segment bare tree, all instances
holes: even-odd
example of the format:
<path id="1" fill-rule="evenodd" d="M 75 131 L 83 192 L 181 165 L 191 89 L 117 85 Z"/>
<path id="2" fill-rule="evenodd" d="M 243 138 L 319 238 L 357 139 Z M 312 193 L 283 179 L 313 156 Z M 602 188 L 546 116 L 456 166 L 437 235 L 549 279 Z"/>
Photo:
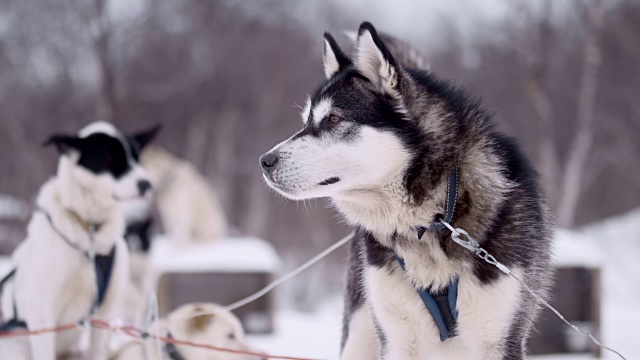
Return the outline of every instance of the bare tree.
<path id="1" fill-rule="evenodd" d="M 548 92 L 545 88 L 545 77 L 548 71 L 551 35 L 551 26 L 548 22 L 551 17 L 551 1 L 544 2 L 539 20 L 535 19 L 530 3 L 521 3 L 520 8 L 525 19 L 524 38 L 519 52 L 525 71 L 524 89 L 529 103 L 536 117 L 537 123 L 537 163 L 542 175 L 543 185 L 556 211 L 560 225 L 569 227 L 573 226 L 577 207 L 582 193 L 584 183 L 591 181 L 587 177 L 597 176 L 597 172 L 586 172 L 590 152 L 593 146 L 595 129 L 594 122 L 595 105 L 599 71 L 602 61 L 600 42 L 604 13 L 599 0 L 594 0 L 586 5 L 586 34 L 584 38 L 584 61 L 577 96 L 576 126 L 570 144 L 566 160 L 562 163 L 557 144 L 557 121 L 554 117 L 554 108 Z"/>
<path id="2" fill-rule="evenodd" d="M 594 120 L 596 93 L 598 85 L 598 75 L 602 60 L 600 41 L 600 35 L 604 21 L 604 14 L 600 1 L 596 0 L 589 4 L 587 9 L 588 27 L 585 42 L 584 62 L 580 89 L 578 94 L 577 125 L 576 135 L 570 148 L 564 171 L 562 184 L 561 199 L 558 205 L 558 220 L 561 225 L 568 226 L 573 225 L 576 211 L 582 188 L 583 179 L 590 151 L 594 141 Z"/>
<path id="3" fill-rule="evenodd" d="M 548 71 L 551 36 L 551 26 L 548 22 L 552 10 L 551 1 L 545 1 L 542 6 L 542 14 L 538 22 L 535 18 L 529 2 L 523 1 L 519 3 L 520 13 L 523 18 L 525 25 L 521 41 L 516 42 L 521 46 L 517 48 L 524 70 L 524 80 L 523 85 L 526 98 L 536 117 L 536 162 L 542 175 L 542 184 L 550 199 L 556 198 L 556 191 L 557 175 L 559 168 L 558 152 L 556 148 L 553 105 L 548 93 L 545 88 L 545 78 Z"/>
<path id="4" fill-rule="evenodd" d="M 99 119 L 106 121 L 113 121 L 118 118 L 118 108 L 115 71 L 111 53 L 110 42 L 111 29 L 108 15 L 106 9 L 109 0 L 95 0 L 91 3 L 91 9 L 89 9 L 89 16 L 88 23 L 90 27 L 91 40 L 98 65 L 99 73 L 99 93 L 97 97 L 97 115 Z"/>

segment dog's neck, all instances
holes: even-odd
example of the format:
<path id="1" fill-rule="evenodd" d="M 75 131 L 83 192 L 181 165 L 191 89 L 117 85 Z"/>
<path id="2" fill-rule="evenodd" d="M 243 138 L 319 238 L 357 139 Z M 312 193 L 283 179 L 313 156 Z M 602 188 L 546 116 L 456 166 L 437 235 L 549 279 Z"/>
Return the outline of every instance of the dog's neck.
<path id="1" fill-rule="evenodd" d="M 373 233 L 380 242 L 390 247 L 393 233 L 412 239 L 417 239 L 416 226 L 428 226 L 438 214 L 444 214 L 447 192 L 448 177 L 443 174 L 438 184 L 424 191 L 426 195 L 421 203 L 414 203 L 407 191 L 404 181 L 404 171 L 392 178 L 381 187 L 346 192 L 344 196 L 334 197 L 332 201 L 351 225 L 360 226 Z M 497 213 L 512 185 L 504 176 L 501 162 L 495 154 L 486 152 L 481 143 L 470 147 L 460 159 L 457 166 L 459 179 L 458 192 L 460 204 L 459 211 L 454 216 L 453 225 L 462 228 L 479 237 L 491 227 L 491 220 Z"/>
<path id="2" fill-rule="evenodd" d="M 67 212 L 72 219 L 75 220 L 78 225 L 87 233 L 99 231 L 100 227 L 101 227 L 102 223 L 90 223 L 86 221 L 75 211 L 71 209 L 66 209 Z"/>
<path id="3" fill-rule="evenodd" d="M 352 190 L 332 199 L 332 201 L 350 224 L 360 226 L 373 233 L 379 239 L 386 239 L 395 233 L 407 236 L 415 236 L 415 227 L 419 225 L 428 226 L 437 214 L 443 211 L 447 188 L 446 180 L 428 191 L 428 195 L 421 204 L 415 203 L 412 195 L 408 193 L 404 181 L 404 170 L 391 178 L 380 187 L 366 189 Z"/>
<path id="4" fill-rule="evenodd" d="M 66 202 L 62 200 L 62 193 L 59 187 L 59 182 L 57 178 L 52 178 L 42 186 L 37 201 L 37 206 L 50 217 L 50 220 L 55 228 L 76 245 L 81 248 L 88 250 L 91 245 L 90 240 L 92 236 L 94 242 L 93 246 L 96 253 L 104 254 L 109 252 L 117 239 L 121 238 L 124 231 L 124 219 L 118 209 L 114 208 L 109 211 L 110 216 L 104 216 L 100 217 L 100 221 L 95 221 L 93 218 L 85 216 L 82 212 L 67 206 Z"/>

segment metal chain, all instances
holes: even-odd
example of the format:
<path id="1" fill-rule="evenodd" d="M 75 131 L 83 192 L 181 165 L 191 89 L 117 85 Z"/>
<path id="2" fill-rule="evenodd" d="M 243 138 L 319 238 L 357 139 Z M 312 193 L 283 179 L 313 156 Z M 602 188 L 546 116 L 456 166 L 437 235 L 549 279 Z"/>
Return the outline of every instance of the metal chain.
<path id="1" fill-rule="evenodd" d="M 454 242 L 463 247 L 473 252 L 487 263 L 496 267 L 504 273 L 509 275 L 519 282 L 537 301 L 548 308 L 565 323 L 576 331 L 588 336 L 590 340 L 598 346 L 617 355 L 623 360 L 627 360 L 621 353 L 609 347 L 604 345 L 591 334 L 570 323 L 560 312 L 553 307 L 526 284 L 523 280 L 511 273 L 510 269 L 496 260 L 496 258 L 483 249 L 477 241 L 464 230 L 460 228 L 455 228 L 448 223 L 441 219 L 440 222 L 448 228 L 451 232 L 451 237 Z M 460 239 L 463 235 L 467 240 Z"/>

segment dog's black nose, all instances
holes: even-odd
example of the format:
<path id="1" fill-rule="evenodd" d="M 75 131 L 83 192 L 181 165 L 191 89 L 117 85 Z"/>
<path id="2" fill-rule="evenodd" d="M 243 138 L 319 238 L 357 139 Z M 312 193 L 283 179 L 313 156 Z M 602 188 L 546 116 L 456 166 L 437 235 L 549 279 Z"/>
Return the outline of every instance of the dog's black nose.
<path id="1" fill-rule="evenodd" d="M 144 195 L 153 188 L 150 182 L 146 180 L 139 180 L 137 183 L 137 185 L 139 192 L 140 195 Z"/>
<path id="2" fill-rule="evenodd" d="M 266 153 L 260 157 L 260 162 L 261 166 L 263 169 L 263 171 L 270 171 L 277 163 L 279 159 L 278 156 L 272 153 Z"/>

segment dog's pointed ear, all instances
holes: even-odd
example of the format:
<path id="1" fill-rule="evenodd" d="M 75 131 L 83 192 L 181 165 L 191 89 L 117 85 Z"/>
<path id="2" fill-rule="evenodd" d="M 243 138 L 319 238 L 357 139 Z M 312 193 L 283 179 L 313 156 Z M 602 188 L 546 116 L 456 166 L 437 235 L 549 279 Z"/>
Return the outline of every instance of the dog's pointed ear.
<path id="1" fill-rule="evenodd" d="M 70 150 L 74 150 L 81 151 L 84 142 L 82 138 L 75 136 L 57 134 L 52 136 L 42 144 L 45 146 L 55 145 L 57 150 L 58 150 L 59 154 L 67 154 Z"/>
<path id="2" fill-rule="evenodd" d="M 329 33 L 325 32 L 324 35 L 324 43 L 323 62 L 325 75 L 327 79 L 331 78 L 335 74 L 345 67 L 349 65 L 350 61 L 349 59 L 340 48 L 333 37 Z"/>
<path id="3" fill-rule="evenodd" d="M 140 150 L 146 147 L 157 135 L 161 128 L 161 124 L 158 124 L 144 131 L 131 135 L 130 137 L 137 145 Z"/>
<path id="4" fill-rule="evenodd" d="M 399 82 L 399 69 L 395 60 L 378 35 L 374 27 L 369 22 L 365 22 L 359 27 L 355 52 L 355 65 L 358 71 L 386 93 L 393 94 L 397 93 Z"/>

